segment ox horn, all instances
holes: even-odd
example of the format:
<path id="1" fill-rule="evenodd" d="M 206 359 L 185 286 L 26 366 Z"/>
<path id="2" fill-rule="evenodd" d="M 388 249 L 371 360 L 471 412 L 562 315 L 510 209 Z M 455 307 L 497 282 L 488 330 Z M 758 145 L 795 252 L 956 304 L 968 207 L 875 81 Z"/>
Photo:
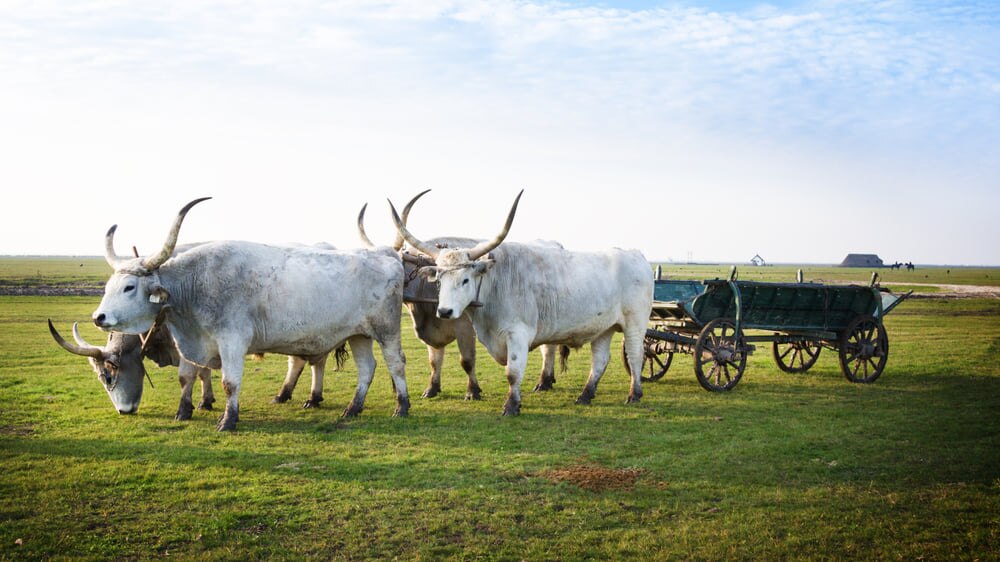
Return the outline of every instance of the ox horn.
<path id="1" fill-rule="evenodd" d="M 105 257 L 107 262 L 114 270 L 118 270 L 118 265 L 126 260 L 122 258 L 118 257 L 114 249 L 114 234 L 117 228 L 117 225 L 112 225 L 106 234 L 105 241 Z"/>
<path id="2" fill-rule="evenodd" d="M 376 247 L 367 235 L 364 226 L 364 217 L 367 206 L 367 202 L 362 208 L 359 214 L 357 224 L 359 236 L 366 247 L 371 248 Z M 403 210 L 401 222 L 405 225 L 408 219 L 408 216 L 413 205 L 420 197 L 430 191 L 430 188 L 417 195 L 409 201 Z M 402 249 L 403 244 L 405 240 L 398 232 L 393 244 L 393 249 L 398 252 Z"/>
<path id="3" fill-rule="evenodd" d="M 426 189 L 415 196 L 407 203 L 402 212 L 401 221 L 404 226 L 407 224 L 409 214 L 413 206 L 418 199 L 430 191 L 432 189 Z M 397 229 L 397 234 L 393 244 L 393 248 L 397 252 L 401 250 L 404 242 L 404 238 Z"/>
<path id="4" fill-rule="evenodd" d="M 371 249 L 376 247 L 367 235 L 364 226 L 364 217 L 367 206 L 366 202 L 363 207 L 362 207 L 358 216 L 357 223 L 358 232 L 362 242 L 367 248 Z"/>
<path id="5" fill-rule="evenodd" d="M 520 198 L 523 194 L 523 188 L 516 198 L 511 208 L 502 231 L 491 240 L 485 241 L 470 249 L 468 253 L 470 261 L 474 261 L 487 254 L 501 244 L 508 234 L 514 218 Z"/>
<path id="6" fill-rule="evenodd" d="M 402 237 L 405 241 L 418 250 L 436 260 L 438 255 L 437 249 L 422 242 L 411 233 L 407 229 L 401 220 L 391 200 L 389 200 L 393 221 L 396 227 L 398 236 Z"/>
<path id="7" fill-rule="evenodd" d="M 146 270 L 153 271 L 160 267 L 172 254 L 176 245 L 180 228 L 184 218 L 188 211 L 195 205 L 206 200 L 211 199 L 211 197 L 203 197 L 190 202 L 181 209 L 172 226 L 169 232 L 166 240 L 162 248 L 158 254 L 147 258 L 141 264 Z"/>
<path id="8" fill-rule="evenodd" d="M 91 345 L 85 343 L 79 335 L 77 323 L 74 323 L 73 329 L 74 335 L 83 345 L 78 345 L 70 343 L 61 336 L 49 318 L 48 323 L 50 332 L 57 343 L 66 350 L 74 354 L 93 358 L 98 360 L 102 360 L 104 356 L 104 352 L 101 348 Z"/>

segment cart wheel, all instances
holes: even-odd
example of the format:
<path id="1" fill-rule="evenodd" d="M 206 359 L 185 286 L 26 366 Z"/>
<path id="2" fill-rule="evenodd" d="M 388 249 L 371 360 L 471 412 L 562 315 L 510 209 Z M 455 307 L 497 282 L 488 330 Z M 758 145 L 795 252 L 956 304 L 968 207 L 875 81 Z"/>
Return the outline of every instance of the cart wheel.
<path id="1" fill-rule="evenodd" d="M 646 336 L 644 340 L 644 353 L 642 365 L 642 372 L 649 374 L 639 376 L 643 382 L 657 381 L 665 375 L 671 364 L 674 352 L 665 350 L 663 344 L 660 340 Z M 631 375 L 629 366 L 623 344 L 622 353 L 622 359 L 627 373 Z"/>
<path id="2" fill-rule="evenodd" d="M 842 372 L 849 381 L 857 383 L 871 383 L 879 377 L 883 370 L 888 358 L 888 338 L 883 325 L 873 317 L 869 315 L 859 315 L 853 319 L 841 336 L 839 344 L 839 355 Z"/>
<path id="3" fill-rule="evenodd" d="M 802 373 L 808 371 L 816 362 L 822 348 L 820 344 L 804 340 L 785 343 L 780 343 L 776 341 L 772 343 L 772 353 L 777 366 L 783 371 L 789 373 Z"/>
<path id="4" fill-rule="evenodd" d="M 734 387 L 739 381 L 744 371 L 747 358 L 745 341 L 742 332 L 737 333 L 734 322 L 730 319 L 718 318 L 709 322 L 702 330 L 696 342 L 694 353 L 694 369 L 697 378 L 702 387 L 709 391 L 726 391 Z"/>

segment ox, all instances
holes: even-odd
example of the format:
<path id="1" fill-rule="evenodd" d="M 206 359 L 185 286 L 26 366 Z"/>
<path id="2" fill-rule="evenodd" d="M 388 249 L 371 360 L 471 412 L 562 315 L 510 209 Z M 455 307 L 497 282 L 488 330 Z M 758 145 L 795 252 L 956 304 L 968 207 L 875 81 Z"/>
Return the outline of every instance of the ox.
<path id="1" fill-rule="evenodd" d="M 201 198 L 186 204 L 176 217 L 160 252 L 148 258 L 119 258 L 114 251 L 114 225 L 105 236 L 105 258 L 115 271 L 105 286 L 105 294 L 92 319 L 101 330 L 136 334 L 148 332 L 161 312 L 183 358 L 202 367 L 221 368 L 227 405 L 218 425 L 219 431 L 234 430 L 239 417 L 239 395 L 246 355 L 270 352 L 302 357 L 318 357 L 349 343 L 358 369 L 358 382 L 354 397 L 343 413 L 346 418 L 360 414 L 376 367 L 371 342 L 378 341 L 392 378 L 398 404 L 393 415 L 407 416 L 409 405 L 400 335 L 403 269 L 399 256 L 389 248 L 348 252 L 302 247 L 279 247 L 240 241 L 207 242 L 171 258 L 184 216 Z"/>
<path id="2" fill-rule="evenodd" d="M 410 314 L 416 335 L 426 345 L 431 373 L 427 387 L 421 397 L 428 398 L 437 396 L 441 390 L 440 381 L 446 346 L 456 341 L 459 349 L 460 363 L 467 376 L 466 400 L 481 400 L 481 390 L 476 377 L 476 335 L 472 322 L 466 314 L 450 319 L 438 318 L 436 314 L 438 295 L 437 285 L 417 273 L 421 266 L 434 265 L 424 256 L 414 255 L 409 247 L 404 247 L 405 240 L 399 234 L 392 247 L 402 256 L 405 271 L 404 302 Z M 568 347 L 542 345 L 543 366 L 535 391 L 550 390 L 555 382 L 555 360 L 558 353 L 564 372 L 569 351 Z M 429 244 L 438 247 L 470 247 L 482 241 L 466 238 L 444 237 L 427 240 Z M 359 213 L 357 226 L 361 240 L 368 248 L 376 247 L 367 235 L 364 226 L 365 204 Z M 410 211 L 414 203 L 430 189 L 417 194 L 403 209 L 401 221 L 405 225 Z M 543 244 L 560 245 L 554 242 L 537 242 Z"/>
<path id="3" fill-rule="evenodd" d="M 119 414 L 134 414 L 138 409 L 144 389 L 144 378 L 148 377 L 143 360 L 147 358 L 152 360 L 160 367 L 173 366 L 178 367 L 178 376 L 181 387 L 181 397 L 175 419 L 182 422 L 191 418 L 195 408 L 192 398 L 195 379 L 201 379 L 202 398 L 197 408 L 201 410 L 212 410 L 215 399 L 211 379 L 211 370 L 195 365 L 182 359 L 166 327 L 160 326 L 144 339 L 139 335 L 111 332 L 104 347 L 90 344 L 80 336 L 77 324 L 72 325 L 75 344 L 65 341 L 49 319 L 49 330 L 56 342 L 70 353 L 86 357 Z M 322 383 L 327 355 L 315 358 L 288 357 L 288 369 L 282 390 L 273 402 L 277 404 L 291 399 L 291 391 L 286 389 L 293 388 L 307 363 L 311 365 L 313 382 L 312 394 L 303 407 L 307 408 L 317 406 L 322 400 Z M 338 370 L 347 355 L 346 349 L 340 347 L 336 352 Z"/>
<path id="4" fill-rule="evenodd" d="M 192 396 L 195 379 L 201 379 L 202 398 L 197 408 L 210 411 L 215 400 L 211 379 L 211 370 L 200 367 L 182 359 L 176 349 L 167 329 L 163 327 L 156 330 L 144 341 L 136 334 L 111 333 L 105 346 L 101 347 L 89 344 L 80 336 L 77 324 L 72 325 L 75 344 L 65 341 L 49 319 L 49 330 L 56 342 L 66 350 L 74 354 L 87 357 L 113 404 L 120 414 L 132 414 L 137 411 L 143 394 L 144 379 L 148 376 L 143 362 L 143 358 L 149 358 L 162 368 L 169 365 L 177 366 L 182 393 L 175 420 L 186 420 L 191 418 L 194 408 Z"/>
<path id="5" fill-rule="evenodd" d="M 631 376 L 628 403 L 638 402 L 642 396 L 640 379 L 643 354 L 643 340 L 652 304 L 653 278 L 647 261 L 640 252 L 615 249 L 600 253 L 571 252 L 557 247 L 504 242 L 514 218 L 522 192 L 514 202 L 502 231 L 492 239 L 466 248 L 437 248 L 422 241 L 409 232 L 390 201 L 393 219 L 397 230 L 411 246 L 433 259 L 435 265 L 420 269 L 428 279 L 440 283 L 437 317 L 447 319 L 469 314 L 478 338 L 495 360 L 506 367 L 509 390 L 503 409 L 503 415 L 519 415 L 521 402 L 520 387 L 529 350 L 543 344 L 559 344 L 576 347 L 591 343 L 592 358 L 589 376 L 577 404 L 589 404 L 595 395 L 597 385 L 610 360 L 610 345 L 614 332 L 624 332 L 624 349 Z M 483 302 L 481 307 L 469 306 L 476 301 Z"/>

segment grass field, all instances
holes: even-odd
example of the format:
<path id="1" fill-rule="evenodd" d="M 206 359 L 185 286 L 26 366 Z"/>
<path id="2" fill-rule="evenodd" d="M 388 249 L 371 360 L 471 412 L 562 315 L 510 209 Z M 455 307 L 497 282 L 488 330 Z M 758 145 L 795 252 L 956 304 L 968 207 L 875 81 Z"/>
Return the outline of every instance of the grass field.
<path id="1" fill-rule="evenodd" d="M 104 337 L 87 322 L 99 297 L 0 297 L 0 559 L 330 559 L 491 559 L 516 560 L 641 559 L 998 559 L 1000 551 L 1000 299 L 935 299 L 930 289 L 925 297 L 905 302 L 885 319 L 892 350 L 885 374 L 873 385 L 853 385 L 840 374 L 835 354 L 826 349 L 810 373 L 790 376 L 775 368 L 769 349 L 759 345 L 740 384 L 728 394 L 705 393 L 694 379 L 690 357 L 678 356 L 664 380 L 645 384 L 642 403 L 626 406 L 627 380 L 620 362 L 612 362 L 592 406 L 574 406 L 589 367 L 589 349 L 577 350 L 551 393 L 525 393 L 521 417 L 500 417 L 506 385 L 502 369 L 480 349 L 479 376 L 485 399 L 464 402 L 465 382 L 455 349 L 449 351 L 439 398 L 420 399 L 428 374 L 425 351 L 404 317 L 404 341 L 413 406 L 409 419 L 390 418 L 394 405 L 388 374 L 380 364 L 362 416 L 348 421 L 338 419 L 357 382 L 352 361 L 339 373 L 327 373 L 324 408 L 302 410 L 309 389 L 304 381 L 290 404 L 270 404 L 285 371 L 285 357 L 273 355 L 247 365 L 238 432 L 219 434 L 214 429 L 219 412 L 196 412 L 191 422 L 173 421 L 179 395 L 174 369 L 159 369 L 147 362 L 155 387 L 147 388 L 138 415 L 119 416 L 83 359 L 65 353 L 51 340 L 44 321 L 49 317 L 65 332 L 77 320 L 86 338 L 99 343 Z M 45 265 L 0 260 L 0 281 L 36 277 L 47 285 L 73 284 L 101 270 L 57 260 Z M 885 274 L 888 282 L 996 284 L 1000 269 L 931 269 Z M 868 271 L 806 270 L 806 279 L 867 282 Z M 672 271 L 672 276 L 692 278 L 725 276 L 728 267 L 704 268 Z M 760 268 L 761 274 L 791 280 L 796 268 Z M 541 359 L 533 352 L 525 387 L 530 390 Z M 743 267 L 742 279 L 759 274 Z"/>

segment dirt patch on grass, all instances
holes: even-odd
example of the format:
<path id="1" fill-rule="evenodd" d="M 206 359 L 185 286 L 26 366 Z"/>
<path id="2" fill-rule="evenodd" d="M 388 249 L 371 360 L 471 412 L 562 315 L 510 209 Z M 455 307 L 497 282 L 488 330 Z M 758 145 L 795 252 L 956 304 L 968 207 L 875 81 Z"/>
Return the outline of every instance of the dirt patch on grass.
<path id="1" fill-rule="evenodd" d="M 640 477 L 646 474 L 647 470 L 634 468 L 624 469 L 611 469 L 594 465 L 576 465 L 571 467 L 552 469 L 538 473 L 539 476 L 554 482 L 567 482 L 587 490 L 598 492 L 610 490 L 623 491 L 632 490 Z"/>

